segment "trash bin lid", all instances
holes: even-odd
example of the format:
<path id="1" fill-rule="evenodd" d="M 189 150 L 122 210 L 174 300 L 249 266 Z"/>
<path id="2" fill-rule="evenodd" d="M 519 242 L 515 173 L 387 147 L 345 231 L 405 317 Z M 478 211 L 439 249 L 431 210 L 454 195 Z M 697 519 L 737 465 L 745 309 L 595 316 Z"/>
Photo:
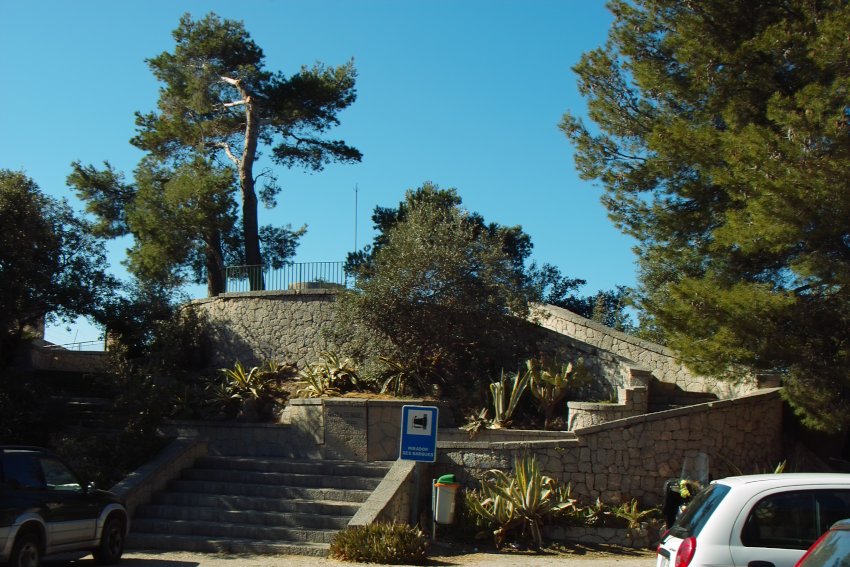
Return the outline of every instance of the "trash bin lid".
<path id="1" fill-rule="evenodd" d="M 452 484 L 456 482 L 455 479 L 455 475 L 453 474 L 446 474 L 439 477 L 436 482 L 442 484 Z"/>

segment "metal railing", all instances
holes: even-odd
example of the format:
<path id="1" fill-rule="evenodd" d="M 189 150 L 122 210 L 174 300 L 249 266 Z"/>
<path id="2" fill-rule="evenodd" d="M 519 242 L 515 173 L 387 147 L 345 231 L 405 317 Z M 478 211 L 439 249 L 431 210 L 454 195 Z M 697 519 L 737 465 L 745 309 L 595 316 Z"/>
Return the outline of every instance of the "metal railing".
<path id="1" fill-rule="evenodd" d="M 346 275 L 344 268 L 344 262 L 310 262 L 308 263 L 292 263 L 276 269 L 267 268 L 263 266 L 230 266 L 225 268 L 225 292 L 240 292 L 266 290 L 326 289 L 345 289 L 354 279 Z"/>

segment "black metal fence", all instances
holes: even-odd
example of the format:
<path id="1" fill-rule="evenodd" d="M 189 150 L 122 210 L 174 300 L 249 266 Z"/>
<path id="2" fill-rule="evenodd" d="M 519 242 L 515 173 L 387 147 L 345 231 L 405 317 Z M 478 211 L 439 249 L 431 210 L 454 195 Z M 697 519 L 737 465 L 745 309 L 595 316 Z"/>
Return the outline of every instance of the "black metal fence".
<path id="1" fill-rule="evenodd" d="M 309 263 L 292 263 L 276 269 L 272 269 L 261 266 L 230 266 L 225 269 L 226 285 L 226 292 L 238 292 L 268 290 L 319 289 L 324 288 L 337 289 L 346 288 L 353 279 L 345 275 L 344 262 L 311 262 Z"/>

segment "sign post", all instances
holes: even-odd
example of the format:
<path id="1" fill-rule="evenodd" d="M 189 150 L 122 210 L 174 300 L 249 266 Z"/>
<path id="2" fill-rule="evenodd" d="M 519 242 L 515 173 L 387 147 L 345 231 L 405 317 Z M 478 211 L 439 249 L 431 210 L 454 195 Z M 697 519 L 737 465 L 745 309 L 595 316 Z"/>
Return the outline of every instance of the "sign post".
<path id="1" fill-rule="evenodd" d="M 431 406 L 418 406 L 406 405 L 402 407 L 399 459 L 423 462 L 436 462 L 437 433 L 438 427 L 438 408 Z M 414 477 L 414 489 L 411 522 L 415 524 L 419 519 L 421 476 L 421 467 L 415 464 L 413 473 Z"/>
<path id="2" fill-rule="evenodd" d="M 438 422 L 438 408 L 431 406 L 418 406 L 404 405 L 402 409 L 400 450 L 398 459 L 428 462 L 436 462 L 436 453 Z"/>

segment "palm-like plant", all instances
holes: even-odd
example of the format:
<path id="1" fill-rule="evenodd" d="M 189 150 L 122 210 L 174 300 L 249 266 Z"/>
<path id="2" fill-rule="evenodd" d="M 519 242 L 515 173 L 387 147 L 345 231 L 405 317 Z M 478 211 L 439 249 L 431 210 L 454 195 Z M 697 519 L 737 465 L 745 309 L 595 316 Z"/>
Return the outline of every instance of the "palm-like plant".
<path id="1" fill-rule="evenodd" d="M 535 546 L 539 547 L 543 544 L 542 527 L 565 509 L 574 506 L 575 501 L 570 498 L 564 499 L 565 493 L 559 490 L 557 480 L 542 474 L 536 461 L 533 457 L 526 455 L 515 460 L 513 475 L 497 469 L 487 471 L 482 478 L 480 492 L 472 492 L 467 499 L 468 506 L 473 513 L 495 527 L 493 533 L 495 545 L 500 548 L 511 533 L 519 531 L 520 535 L 531 538 Z"/>

